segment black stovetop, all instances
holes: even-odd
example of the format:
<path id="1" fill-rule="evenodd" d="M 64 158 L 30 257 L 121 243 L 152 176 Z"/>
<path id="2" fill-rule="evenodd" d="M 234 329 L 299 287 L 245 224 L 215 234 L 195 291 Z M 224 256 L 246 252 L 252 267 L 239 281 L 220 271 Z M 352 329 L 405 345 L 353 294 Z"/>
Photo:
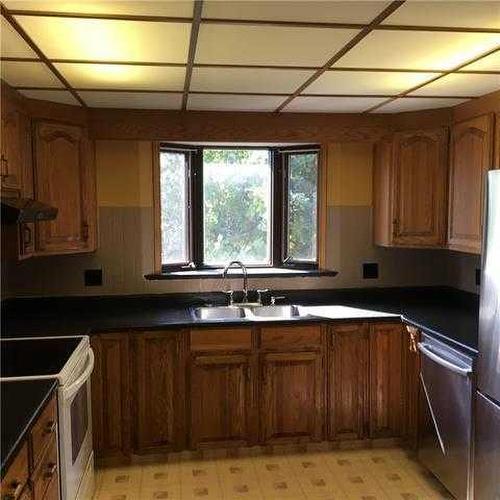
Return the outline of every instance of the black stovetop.
<path id="1" fill-rule="evenodd" d="M 61 371 L 73 352 L 80 342 L 83 337 L 61 337 L 57 338 L 36 338 L 13 340 L 0 340 L 0 347 L 1 355 L 0 376 L 3 377 L 36 376 L 57 375 Z"/>

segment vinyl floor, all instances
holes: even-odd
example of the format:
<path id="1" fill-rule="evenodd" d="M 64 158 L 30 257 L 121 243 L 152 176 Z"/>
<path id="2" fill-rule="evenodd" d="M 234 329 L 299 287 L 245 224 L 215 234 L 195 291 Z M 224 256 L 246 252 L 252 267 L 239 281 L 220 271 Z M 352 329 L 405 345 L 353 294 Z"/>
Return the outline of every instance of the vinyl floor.
<path id="1" fill-rule="evenodd" d="M 403 500 L 438 499 L 453 499 L 436 479 L 400 448 L 349 450 L 327 450 L 317 449 L 302 451 L 281 449 L 274 447 L 271 451 L 258 448 L 221 453 L 215 451 L 201 454 L 185 453 L 174 453 L 147 463 L 98 469 L 96 476 L 96 491 L 95 500 L 137 500 L 141 499 L 196 500 L 282 499 L 367 500 L 397 499 Z"/>

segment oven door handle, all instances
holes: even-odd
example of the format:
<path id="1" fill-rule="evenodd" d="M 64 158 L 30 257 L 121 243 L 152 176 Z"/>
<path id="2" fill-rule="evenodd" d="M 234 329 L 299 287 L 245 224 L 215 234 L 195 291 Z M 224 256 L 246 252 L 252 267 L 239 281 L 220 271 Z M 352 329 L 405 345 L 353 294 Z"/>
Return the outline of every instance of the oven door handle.
<path id="1" fill-rule="evenodd" d="M 89 378 L 93 370 L 95 361 L 95 357 L 93 351 L 91 347 L 89 347 L 88 354 L 88 361 L 86 366 L 82 374 L 68 387 L 63 389 L 63 393 L 64 399 L 70 399 L 80 388 Z"/>
<path id="2" fill-rule="evenodd" d="M 460 366 L 454 363 L 434 352 L 428 344 L 424 343 L 418 343 L 418 348 L 422 354 L 441 366 L 453 372 L 466 377 L 472 373 L 472 369 L 469 367 Z"/>

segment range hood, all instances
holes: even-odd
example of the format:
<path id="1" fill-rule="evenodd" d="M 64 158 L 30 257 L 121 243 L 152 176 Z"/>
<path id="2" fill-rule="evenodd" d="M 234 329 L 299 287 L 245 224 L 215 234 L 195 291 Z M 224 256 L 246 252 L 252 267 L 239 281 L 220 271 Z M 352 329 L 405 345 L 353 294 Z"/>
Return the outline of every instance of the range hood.
<path id="1" fill-rule="evenodd" d="M 1 219 L 3 224 L 11 224 L 31 222 L 53 220 L 56 218 L 58 212 L 57 208 L 29 198 L 9 197 L 1 196 Z"/>

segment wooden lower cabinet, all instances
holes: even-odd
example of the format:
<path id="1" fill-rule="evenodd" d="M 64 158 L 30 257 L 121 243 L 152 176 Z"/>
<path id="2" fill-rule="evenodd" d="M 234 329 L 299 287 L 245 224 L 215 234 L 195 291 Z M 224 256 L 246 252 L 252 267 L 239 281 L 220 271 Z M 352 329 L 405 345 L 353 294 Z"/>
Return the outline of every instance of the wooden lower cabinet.
<path id="1" fill-rule="evenodd" d="M 127 458 L 130 454 L 130 406 L 129 337 L 128 332 L 120 332 L 91 335 L 91 343 L 95 356 L 95 364 L 91 379 L 94 451 L 96 459 Z"/>
<path id="2" fill-rule="evenodd" d="M 404 371 L 405 393 L 404 422 L 404 438 L 409 448 L 416 450 L 418 445 L 419 429 L 419 424 L 421 415 L 420 408 L 420 356 L 417 345 L 420 339 L 420 333 L 418 329 L 410 326 L 406 326 L 406 331 L 404 334 L 404 343 L 403 347 L 404 353 Z"/>
<path id="3" fill-rule="evenodd" d="M 256 374 L 254 356 L 248 353 L 238 353 L 228 354 L 216 353 L 212 354 L 193 355 L 190 368 L 190 396 L 191 418 L 190 441 L 193 448 L 205 446 L 214 446 L 249 445 L 256 443 L 257 420 L 255 412 L 255 396 Z"/>
<path id="4" fill-rule="evenodd" d="M 59 500 L 60 496 L 58 445 L 57 416 L 57 397 L 54 393 L 42 411 L 33 424 L 28 434 L 7 470 L 3 471 L 3 477 L 0 484 L 1 500 Z M 42 437 L 40 432 L 42 428 L 44 432 Z"/>
<path id="5" fill-rule="evenodd" d="M 365 323 L 336 324 L 330 328 L 328 352 L 329 367 L 327 403 L 328 413 L 328 439 L 333 440 L 343 440 L 362 439 L 367 435 L 368 406 L 367 408 L 368 396 L 369 329 Z"/>
<path id="6" fill-rule="evenodd" d="M 266 443 L 281 441 L 321 440 L 323 433 L 323 408 L 324 394 L 323 390 L 324 382 L 323 356 L 321 352 L 281 352 L 263 354 L 261 360 L 262 379 L 260 416 L 261 422 L 262 441 Z"/>
<path id="7" fill-rule="evenodd" d="M 184 436 L 183 424 L 184 420 L 184 377 L 181 360 L 181 345 L 183 332 L 176 330 L 166 331 L 138 332 L 132 335 L 133 359 L 131 366 L 133 373 L 133 429 L 134 451 L 140 454 L 150 452 L 167 451 L 182 447 Z"/>
<path id="8" fill-rule="evenodd" d="M 402 435 L 403 421 L 404 395 L 403 372 L 403 328 L 401 323 L 381 323 L 370 325 L 369 344 L 369 363 L 370 367 L 369 386 L 369 434 L 370 438 L 377 438 L 396 437 Z"/>
<path id="9" fill-rule="evenodd" d="M 174 450 L 328 440 L 339 441 L 403 437 L 415 434 L 417 423 L 413 407 L 406 406 L 406 402 L 413 399 L 416 362 L 407 352 L 407 337 L 400 322 L 351 322 L 328 325 L 311 324 L 244 327 L 220 327 L 110 333 L 93 335 L 91 339 L 96 358 L 92 382 L 93 419 L 95 456 L 100 462 L 127 461 L 134 454 L 155 453 Z"/>

